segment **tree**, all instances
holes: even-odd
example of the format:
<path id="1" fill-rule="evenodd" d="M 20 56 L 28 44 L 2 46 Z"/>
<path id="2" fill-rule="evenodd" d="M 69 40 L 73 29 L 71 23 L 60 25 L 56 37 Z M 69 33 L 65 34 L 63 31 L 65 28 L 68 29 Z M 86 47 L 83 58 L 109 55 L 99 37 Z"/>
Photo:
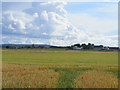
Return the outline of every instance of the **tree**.
<path id="1" fill-rule="evenodd" d="M 10 48 L 10 46 L 6 46 L 6 48 Z"/>
<path id="2" fill-rule="evenodd" d="M 6 46 L 7 49 L 15 49 L 17 47 L 13 46 Z"/>
<path id="3" fill-rule="evenodd" d="M 81 47 L 80 44 L 74 44 L 73 46 Z"/>
<path id="4" fill-rule="evenodd" d="M 82 49 L 86 49 L 87 44 L 86 46 L 86 44 L 83 44 L 80 46 L 84 48 Z"/>
<path id="5" fill-rule="evenodd" d="M 36 45 L 32 44 L 32 48 L 35 48 L 35 46 Z"/>
<path id="6" fill-rule="evenodd" d="M 93 49 L 94 45 L 90 43 L 88 43 L 88 49 Z"/>
<path id="7" fill-rule="evenodd" d="M 88 43 L 88 45 L 84 44 L 80 45 L 84 48 L 82 49 L 93 49 L 94 48 L 94 44 Z"/>

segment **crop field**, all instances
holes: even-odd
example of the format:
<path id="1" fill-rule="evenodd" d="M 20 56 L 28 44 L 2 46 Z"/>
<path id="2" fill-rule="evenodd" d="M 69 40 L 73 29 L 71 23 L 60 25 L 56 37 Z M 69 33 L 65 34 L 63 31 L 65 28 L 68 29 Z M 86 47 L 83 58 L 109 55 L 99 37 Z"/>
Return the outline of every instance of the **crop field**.
<path id="1" fill-rule="evenodd" d="M 3 61 L 2 68 L 3 73 L 2 82 L 3 80 L 2 87 L 5 88 L 118 88 L 118 53 L 116 52 L 109 52 L 89 51 L 85 51 L 65 50 L 34 50 L 28 49 L 30 50 L 14 49 L 3 49 L 2 52 L 2 63 Z"/>

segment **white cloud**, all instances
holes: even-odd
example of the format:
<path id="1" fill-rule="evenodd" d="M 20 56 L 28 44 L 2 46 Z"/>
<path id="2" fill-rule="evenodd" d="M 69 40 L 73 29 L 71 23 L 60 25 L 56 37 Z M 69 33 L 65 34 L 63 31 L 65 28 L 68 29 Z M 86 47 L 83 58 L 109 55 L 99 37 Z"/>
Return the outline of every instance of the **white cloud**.
<path id="1" fill-rule="evenodd" d="M 33 17 L 36 18 L 40 17 L 39 16 L 38 13 L 34 13 Z"/>
<path id="2" fill-rule="evenodd" d="M 112 19 L 100 18 L 94 17 L 90 15 L 86 14 L 81 14 L 77 13 L 79 14 L 69 14 L 69 19 L 75 26 L 80 27 L 80 26 L 88 32 L 90 32 L 98 34 L 98 33 L 101 34 L 106 34 L 114 31 L 115 29 L 117 32 L 118 28 L 118 24 L 117 20 Z M 73 18 L 75 19 L 72 19 Z"/>
<path id="3" fill-rule="evenodd" d="M 108 20 L 100 20 L 90 16 L 82 14 L 79 15 L 79 18 L 75 16 L 72 13 L 71 18 L 74 19 L 76 21 L 79 19 L 80 19 L 81 22 L 75 22 L 78 24 L 78 23 L 86 29 L 84 32 L 84 30 L 80 30 L 70 23 L 67 16 L 67 12 L 64 8 L 65 2 L 45 2 L 43 3 L 33 3 L 31 9 L 28 9 L 22 12 L 20 11 L 7 11 L 3 12 L 3 43 L 43 43 L 55 45 L 70 45 L 76 43 L 90 42 L 98 44 L 112 45 L 112 46 L 116 45 L 117 41 L 113 40 L 109 37 L 108 36 L 105 40 L 104 36 L 97 35 L 97 36 L 93 33 L 91 33 L 98 29 L 98 32 L 103 32 L 103 29 L 107 34 L 108 30 L 112 30 L 114 29 L 113 27 L 115 22 Z M 90 34 L 88 31 L 90 30 L 88 29 L 93 30 Z"/>
<path id="4" fill-rule="evenodd" d="M 41 19 L 42 19 L 46 21 L 48 21 L 48 15 L 46 11 L 42 11 L 41 16 L 40 15 Z"/>
<path id="5" fill-rule="evenodd" d="M 8 29 L 14 30 L 16 28 L 13 28 L 13 27 L 10 23 L 8 26 Z"/>
<path id="6" fill-rule="evenodd" d="M 100 45 L 101 44 L 102 45 L 104 45 L 111 46 L 109 45 L 114 46 L 118 46 L 118 40 L 117 39 L 113 40 L 112 38 L 114 37 L 104 36 L 95 36 L 89 39 L 91 42 L 92 43 L 96 43 Z"/>

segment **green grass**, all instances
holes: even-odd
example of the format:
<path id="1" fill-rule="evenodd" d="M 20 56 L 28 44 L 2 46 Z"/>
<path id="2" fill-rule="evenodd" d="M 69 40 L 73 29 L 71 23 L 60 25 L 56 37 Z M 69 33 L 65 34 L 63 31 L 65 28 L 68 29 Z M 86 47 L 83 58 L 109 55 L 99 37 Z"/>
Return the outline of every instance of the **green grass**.
<path id="1" fill-rule="evenodd" d="M 97 51 L 89 52 L 85 51 L 77 52 L 34 52 L 35 50 L 34 51 L 32 50 L 26 51 L 28 50 L 17 51 L 13 50 L 9 50 L 9 52 L 7 51 L 3 51 L 2 58 L 3 62 L 7 63 L 22 64 L 29 64 L 46 65 L 50 64 L 59 65 L 57 64 L 62 65 L 89 65 L 87 64 L 92 65 L 117 65 L 118 63 L 118 53 L 116 52 L 108 53 L 110 52 L 104 53 L 106 52 L 95 52 Z"/>
<path id="2" fill-rule="evenodd" d="M 43 50 L 46 51 L 60 51 L 73 50 L 71 49 L 59 48 L 27 48 L 15 49 L 10 49 L 4 48 L 4 50 L 26 50 L 24 51 L 28 50 L 32 50 L 43 51 Z"/>

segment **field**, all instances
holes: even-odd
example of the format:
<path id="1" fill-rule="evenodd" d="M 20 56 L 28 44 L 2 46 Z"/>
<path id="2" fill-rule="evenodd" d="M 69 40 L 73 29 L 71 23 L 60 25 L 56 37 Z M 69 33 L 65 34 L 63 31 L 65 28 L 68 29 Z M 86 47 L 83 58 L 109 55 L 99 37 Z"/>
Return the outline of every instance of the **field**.
<path id="1" fill-rule="evenodd" d="M 29 50 L 21 49 L 3 49 L 2 53 L 3 71 L 3 88 L 117 88 L 118 86 L 118 53 L 116 52 L 108 52 L 90 51 L 85 51 L 65 50 L 43 50 L 27 49 Z"/>

